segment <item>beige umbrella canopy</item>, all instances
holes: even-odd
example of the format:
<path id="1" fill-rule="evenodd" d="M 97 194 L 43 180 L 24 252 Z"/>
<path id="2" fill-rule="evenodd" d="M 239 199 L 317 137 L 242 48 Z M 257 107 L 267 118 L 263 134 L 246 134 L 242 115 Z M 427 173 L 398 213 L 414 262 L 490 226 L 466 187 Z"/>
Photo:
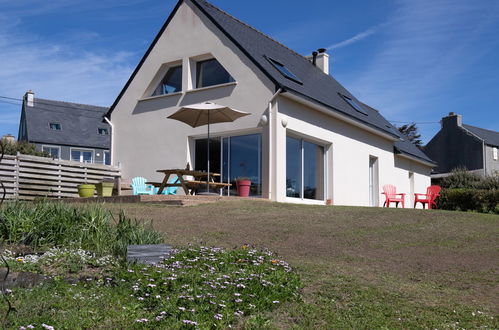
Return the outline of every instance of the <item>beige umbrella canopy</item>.
<path id="1" fill-rule="evenodd" d="M 213 124 L 215 123 L 232 122 L 243 116 L 249 115 L 249 113 L 233 109 L 229 107 L 209 102 L 204 102 L 202 103 L 185 106 L 181 108 L 176 112 L 168 117 L 168 118 L 181 121 L 195 128 L 200 126 Z"/>
<path id="2" fill-rule="evenodd" d="M 185 123 L 195 128 L 200 126 L 207 125 L 208 127 L 208 150 L 207 159 L 208 183 L 210 180 L 210 124 L 228 122 L 232 122 L 241 117 L 249 115 L 250 113 L 245 112 L 233 109 L 229 107 L 209 102 L 200 103 L 181 107 L 178 111 L 167 117 L 170 119 L 174 119 Z M 207 190 L 209 194 L 209 184 L 207 184 Z"/>

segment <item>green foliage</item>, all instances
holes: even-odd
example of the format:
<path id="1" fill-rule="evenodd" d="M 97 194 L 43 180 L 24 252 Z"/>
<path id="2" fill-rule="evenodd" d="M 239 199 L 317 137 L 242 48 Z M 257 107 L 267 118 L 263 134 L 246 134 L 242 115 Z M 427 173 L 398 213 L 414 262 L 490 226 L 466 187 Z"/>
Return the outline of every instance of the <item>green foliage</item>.
<path id="1" fill-rule="evenodd" d="M 2 139 L 1 142 L 3 144 L 6 155 L 17 155 L 18 151 L 21 154 L 37 156 L 44 157 L 50 157 L 49 153 L 38 151 L 36 150 L 35 145 L 31 144 L 26 141 L 20 141 L 8 142 L 4 139 Z"/>
<path id="2" fill-rule="evenodd" d="M 442 188 L 454 189 L 456 188 L 473 189 L 477 189 L 490 190 L 499 189 L 499 173 L 497 172 L 490 176 L 484 177 L 472 172 L 465 170 L 467 169 L 459 168 L 454 170 L 453 170 L 450 176 L 443 178 L 440 184 Z"/>
<path id="3" fill-rule="evenodd" d="M 421 134 L 418 133 L 418 128 L 415 123 L 410 123 L 412 124 L 406 124 L 400 127 L 398 127 L 399 132 L 406 136 L 410 142 L 414 143 L 417 147 L 421 149 L 423 144 L 421 138 L 420 140 Z"/>
<path id="4" fill-rule="evenodd" d="M 126 255 L 126 246 L 130 244 L 154 244 L 163 242 L 162 235 L 136 220 L 131 220 L 121 213 L 116 221 L 110 212 L 97 205 L 82 207 L 77 207 L 62 203 L 55 203 L 42 201 L 35 203 L 17 202 L 5 204 L 0 211 L 0 216 L 3 220 L 0 224 L 0 239 L 9 244 L 21 244 L 29 246 L 35 249 L 45 249 L 53 247 L 59 247 L 88 250 L 101 255 L 110 254 L 122 256 Z"/>
<path id="5" fill-rule="evenodd" d="M 301 286 L 300 279 L 285 261 L 279 260 L 272 254 L 266 251 L 260 251 L 244 246 L 239 249 L 228 251 L 218 248 L 192 248 L 175 251 L 172 256 L 159 265 L 143 265 L 133 264 L 128 267 L 117 266 L 113 275 L 104 279 L 92 280 L 72 285 L 57 281 L 30 289 L 13 289 L 11 300 L 17 312 L 10 315 L 7 326 L 16 330 L 31 325 L 39 329 L 44 325 L 58 329 L 88 328 L 141 329 L 203 329 L 226 328 L 239 324 L 248 317 L 253 328 L 259 328 L 269 322 L 261 314 L 273 311 L 284 303 L 300 301 L 299 290 Z M 5 305 L 0 303 L 0 312 L 4 311 Z"/>
<path id="6" fill-rule="evenodd" d="M 438 208 L 449 210 L 468 211 L 473 211 L 485 213 L 492 213 L 499 214 L 499 190 L 497 189 L 488 190 L 482 189 L 456 188 L 452 189 L 443 189 L 440 193 L 440 195 L 437 199 Z"/>

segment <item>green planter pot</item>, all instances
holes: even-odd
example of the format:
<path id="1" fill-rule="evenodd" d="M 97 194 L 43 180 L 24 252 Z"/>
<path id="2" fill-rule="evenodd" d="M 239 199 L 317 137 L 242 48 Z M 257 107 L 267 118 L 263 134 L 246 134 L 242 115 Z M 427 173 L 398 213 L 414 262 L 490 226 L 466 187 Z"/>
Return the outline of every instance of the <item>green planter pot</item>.
<path id="1" fill-rule="evenodd" d="M 94 195 L 95 185 L 91 184 L 81 184 L 77 186 L 78 190 L 78 193 L 80 197 L 93 197 Z"/>
<path id="2" fill-rule="evenodd" d="M 113 190 L 114 186 L 114 182 L 101 182 L 96 185 L 97 193 L 97 195 L 100 197 L 111 197 L 112 195 Z"/>

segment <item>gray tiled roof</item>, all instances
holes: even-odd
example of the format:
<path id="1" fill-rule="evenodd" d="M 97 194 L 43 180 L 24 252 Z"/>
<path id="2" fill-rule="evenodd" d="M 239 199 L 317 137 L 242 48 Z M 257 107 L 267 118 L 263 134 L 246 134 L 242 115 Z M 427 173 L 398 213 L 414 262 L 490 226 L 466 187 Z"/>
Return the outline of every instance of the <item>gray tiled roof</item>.
<path id="1" fill-rule="evenodd" d="M 223 31 L 241 50 L 247 54 L 250 58 L 277 86 L 308 98 L 346 116 L 392 135 L 393 131 L 385 125 L 386 121 L 377 111 L 366 108 L 368 115 L 362 114 L 351 107 L 339 94 L 345 95 L 353 99 L 357 99 L 332 77 L 313 65 L 308 59 L 274 40 L 209 3 L 203 0 L 191 0 L 207 15 L 209 19 Z M 268 61 L 267 56 L 283 64 L 301 80 L 302 84 L 286 78 Z"/>
<path id="2" fill-rule="evenodd" d="M 102 135 L 98 134 L 98 128 L 107 128 L 110 133 L 110 128 L 108 124 L 102 121 L 105 114 L 108 110 L 108 107 L 103 107 L 35 98 L 33 107 L 24 106 L 28 136 L 28 141 L 33 142 L 60 145 L 64 145 L 110 149 L 110 135 Z M 61 123 L 61 131 L 50 130 L 48 123 Z"/>
<path id="3" fill-rule="evenodd" d="M 499 146 L 499 132 L 485 129 L 469 125 L 463 124 L 462 126 L 466 129 L 485 141 L 486 144 L 495 146 Z"/>

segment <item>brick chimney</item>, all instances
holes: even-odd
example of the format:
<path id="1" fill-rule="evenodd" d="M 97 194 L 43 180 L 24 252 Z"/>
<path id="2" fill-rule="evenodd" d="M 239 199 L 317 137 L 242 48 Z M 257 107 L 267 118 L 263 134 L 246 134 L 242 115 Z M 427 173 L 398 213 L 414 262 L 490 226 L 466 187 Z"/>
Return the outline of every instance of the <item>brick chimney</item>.
<path id="1" fill-rule="evenodd" d="M 25 94 L 24 98 L 26 106 L 33 107 L 34 105 L 34 92 L 30 90 L 28 90 Z"/>
<path id="2" fill-rule="evenodd" d="M 451 128 L 453 127 L 462 126 L 462 116 L 453 112 L 450 112 L 448 116 L 442 118 L 441 122 L 441 126 L 443 127 L 447 127 Z"/>
<path id="3" fill-rule="evenodd" d="M 312 63 L 313 64 L 322 70 L 325 74 L 329 74 L 329 54 L 327 54 L 326 49 L 322 48 L 320 48 L 316 51 L 312 52 L 312 55 L 307 56 L 307 60 L 308 58 Z"/>

